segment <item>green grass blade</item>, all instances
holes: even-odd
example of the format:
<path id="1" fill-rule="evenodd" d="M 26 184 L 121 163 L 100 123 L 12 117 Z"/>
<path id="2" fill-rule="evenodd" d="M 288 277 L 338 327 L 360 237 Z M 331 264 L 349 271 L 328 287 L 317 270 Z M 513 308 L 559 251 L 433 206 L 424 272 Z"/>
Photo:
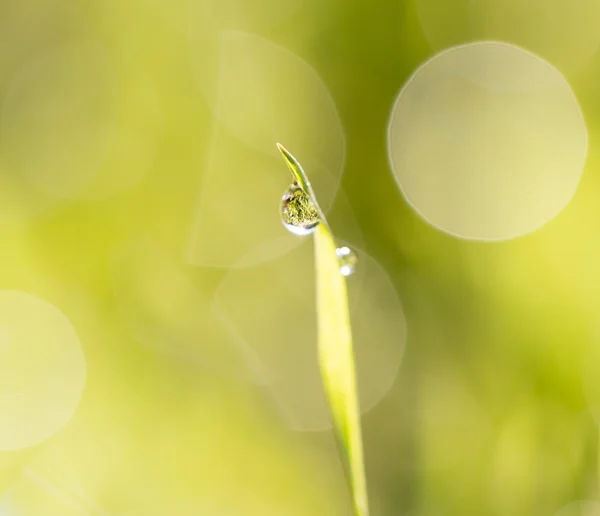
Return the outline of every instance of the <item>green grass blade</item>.
<path id="1" fill-rule="evenodd" d="M 345 279 L 340 272 L 335 241 L 315 196 L 307 176 L 300 164 L 281 144 L 276 144 L 282 155 L 296 182 L 311 198 L 317 209 L 321 222 L 315 230 L 315 251 L 316 287 L 319 360 L 324 387 L 329 401 L 335 432 L 344 461 L 344 465 L 351 488 L 356 516 L 368 516 L 368 501 L 364 467 L 359 409 L 357 391 L 351 328 Z"/>
<path id="2" fill-rule="evenodd" d="M 315 232 L 316 293 L 318 332 L 319 358 L 324 387 L 329 400 L 334 426 L 345 461 L 353 496 L 354 505 L 357 516 L 368 516 L 368 501 L 363 459 L 362 443 L 351 329 L 348 307 L 345 278 L 340 274 L 334 239 L 326 226 L 320 223 Z"/>
<path id="3" fill-rule="evenodd" d="M 290 152 L 281 144 L 277 143 L 277 147 L 283 156 L 283 157 L 295 180 L 305 192 L 309 193 L 314 201 L 314 194 L 311 187 L 307 176 L 303 170 L 300 164 Z"/>
<path id="4" fill-rule="evenodd" d="M 320 219 L 323 225 L 328 226 L 324 214 L 319 205 L 309 180 L 301 165 L 291 153 L 281 144 L 277 143 L 277 146 L 281 153 L 294 179 L 303 190 L 309 195 L 315 206 Z"/>

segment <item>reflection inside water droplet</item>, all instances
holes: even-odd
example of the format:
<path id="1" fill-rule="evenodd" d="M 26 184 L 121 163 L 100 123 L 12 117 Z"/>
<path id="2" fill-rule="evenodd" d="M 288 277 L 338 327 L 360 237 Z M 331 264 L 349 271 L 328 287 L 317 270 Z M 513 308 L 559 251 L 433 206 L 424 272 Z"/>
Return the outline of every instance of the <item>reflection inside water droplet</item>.
<path id="1" fill-rule="evenodd" d="M 355 253 L 349 248 L 344 246 L 336 249 L 336 254 L 338 258 L 340 267 L 340 273 L 344 276 L 348 276 L 354 273 L 358 259 Z"/>
<path id="2" fill-rule="evenodd" d="M 307 193 L 295 182 L 293 182 L 282 198 L 281 205 L 281 216 L 284 226 L 291 232 L 297 235 L 307 235 L 313 232 L 320 221 L 317 209 Z"/>

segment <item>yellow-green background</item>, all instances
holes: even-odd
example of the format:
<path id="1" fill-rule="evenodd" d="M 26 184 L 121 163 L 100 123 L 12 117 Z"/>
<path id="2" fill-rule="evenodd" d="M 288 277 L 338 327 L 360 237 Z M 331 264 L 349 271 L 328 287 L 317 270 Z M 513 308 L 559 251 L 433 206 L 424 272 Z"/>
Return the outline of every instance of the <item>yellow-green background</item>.
<path id="1" fill-rule="evenodd" d="M 0 4 L 0 102 L 5 100 L 24 65 L 60 44 L 90 39 L 106 46 L 115 83 L 111 103 L 116 118 L 139 137 L 132 145 L 124 136 L 102 157 L 98 182 L 85 191 L 58 198 L 24 181 L 0 132 L 0 289 L 22 290 L 51 302 L 70 319 L 80 338 L 88 366 L 87 386 L 75 417 L 59 434 L 34 449 L 0 453 L 0 493 L 11 486 L 21 499 L 40 504 L 30 515 L 334 515 L 352 514 L 341 467 L 331 432 L 292 432 L 259 387 L 249 385 L 220 345 L 227 340 L 206 309 L 229 269 L 194 266 L 186 260 L 216 121 L 206 91 L 215 80 L 215 39 L 225 27 L 253 33 L 284 47 L 312 66 L 334 99 L 345 136 L 346 157 L 341 185 L 358 226 L 349 225 L 338 200 L 331 211 L 333 231 L 358 243 L 385 269 L 404 306 L 407 340 L 402 365 L 387 395 L 363 417 L 365 462 L 373 515 L 552 515 L 573 500 L 598 499 L 598 310 L 600 301 L 598 175 L 598 86 L 600 85 L 600 53 L 594 53 L 576 70 L 564 70 L 582 107 L 589 133 L 588 161 L 578 191 L 562 214 L 534 234 L 501 243 L 462 242 L 429 226 L 407 207 L 389 170 L 385 130 L 399 89 L 418 65 L 443 48 L 432 44 L 425 36 L 412 1 L 111 1 L 5 0 Z M 450 44 L 488 37 L 534 47 L 537 40 L 521 37 L 528 25 L 506 35 L 465 24 L 461 4 L 441 0 Z M 261 189 L 261 178 L 250 178 L 213 203 L 233 206 L 230 216 L 240 235 L 254 223 L 254 194 Z M 287 107 L 299 117 L 302 131 L 319 133 L 320 112 L 309 97 Z M 48 134 L 55 134 L 61 153 L 80 143 L 77 125 L 66 126 L 59 109 Z M 224 360 L 228 374 L 222 375 L 187 358 L 194 352 L 193 335 L 206 345 L 203 361 Z M 181 355 L 165 347 L 164 333 L 183 323 L 178 337 L 192 348 Z M 20 153 L 36 156 L 40 139 L 20 132 Z M 114 261 L 132 245 L 135 259 L 115 274 Z M 287 294 L 260 309 L 277 311 Z M 577 28 L 547 38 L 577 38 Z M 530 19 L 531 27 L 543 32 L 543 17 Z M 288 173 L 281 161 L 282 195 Z M 43 184 L 53 184 L 51 176 L 40 170 Z M 565 3 L 547 2 L 548 13 Z M 278 198 L 273 199 L 273 217 L 277 217 Z M 240 296 L 259 296 L 257 292 L 239 292 Z M 244 159 L 232 159 L 243 171 Z"/>

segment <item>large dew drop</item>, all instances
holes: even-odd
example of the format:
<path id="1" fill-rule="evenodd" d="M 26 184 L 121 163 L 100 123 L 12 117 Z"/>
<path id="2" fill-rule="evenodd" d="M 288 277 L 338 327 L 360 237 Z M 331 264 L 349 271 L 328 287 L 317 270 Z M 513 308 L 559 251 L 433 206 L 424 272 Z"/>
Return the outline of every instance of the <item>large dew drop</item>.
<path id="1" fill-rule="evenodd" d="M 348 276 L 354 273 L 358 259 L 355 253 L 349 248 L 344 246 L 336 249 L 336 254 L 339 261 L 340 269 L 340 273 L 344 276 Z"/>
<path id="2" fill-rule="evenodd" d="M 288 230 L 294 234 L 303 236 L 312 233 L 320 221 L 317 209 L 310 197 L 296 182 L 293 182 L 282 198 L 281 205 L 281 216 L 283 224 Z"/>

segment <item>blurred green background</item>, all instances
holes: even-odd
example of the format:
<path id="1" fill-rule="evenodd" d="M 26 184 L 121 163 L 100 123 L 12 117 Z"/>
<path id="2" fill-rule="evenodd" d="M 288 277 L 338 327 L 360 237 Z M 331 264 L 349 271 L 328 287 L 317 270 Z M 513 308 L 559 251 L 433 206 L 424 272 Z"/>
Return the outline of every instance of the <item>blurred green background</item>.
<path id="1" fill-rule="evenodd" d="M 599 482 L 600 348 L 597 312 L 600 300 L 600 244 L 599 163 L 600 5 L 594 0 L 403 0 L 366 3 L 353 0 L 106 0 L 4 0 L 0 2 L 0 493 L 1 516 L 348 515 L 352 510 L 321 387 L 316 355 L 312 242 L 285 232 L 279 218 L 279 202 L 291 180 L 274 144 L 282 142 L 305 166 L 337 238 L 357 250 L 360 266 L 348 282 L 355 339 L 368 486 L 373 516 L 531 515 L 600 516 Z M 431 57 L 455 45 L 490 40 L 519 46 L 454 60 L 452 51 L 427 65 L 396 100 L 412 74 Z"/>

